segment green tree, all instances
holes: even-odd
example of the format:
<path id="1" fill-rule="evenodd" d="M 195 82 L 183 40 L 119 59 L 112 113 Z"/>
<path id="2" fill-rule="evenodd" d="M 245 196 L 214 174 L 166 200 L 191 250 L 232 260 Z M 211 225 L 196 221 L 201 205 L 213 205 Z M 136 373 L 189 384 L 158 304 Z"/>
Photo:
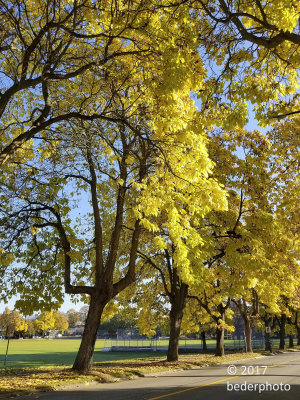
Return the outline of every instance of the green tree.
<path id="1" fill-rule="evenodd" d="M 120 329 L 132 329 L 136 328 L 136 319 L 133 319 L 130 317 L 123 316 L 119 314 L 116 314 L 111 318 L 105 321 L 100 325 L 100 329 L 106 330 L 108 331 L 110 335 L 116 334 L 117 330 Z"/>
<path id="2" fill-rule="evenodd" d="M 67 312 L 67 318 L 69 326 L 72 328 L 74 327 L 76 323 L 80 321 L 80 316 L 78 312 L 74 309 L 69 309 Z"/>

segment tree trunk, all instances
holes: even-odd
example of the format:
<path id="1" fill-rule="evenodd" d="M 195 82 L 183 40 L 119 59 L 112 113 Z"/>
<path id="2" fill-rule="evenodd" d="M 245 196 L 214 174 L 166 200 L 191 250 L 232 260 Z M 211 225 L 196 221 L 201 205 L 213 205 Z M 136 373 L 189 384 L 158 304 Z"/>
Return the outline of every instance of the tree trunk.
<path id="1" fill-rule="evenodd" d="M 293 338 L 294 340 L 294 335 L 289 335 L 289 348 L 293 348 L 294 347 Z"/>
<path id="2" fill-rule="evenodd" d="M 225 352 L 224 347 L 224 333 L 225 331 L 222 323 L 220 325 L 218 320 L 218 325 L 216 331 L 216 349 L 215 356 L 224 356 Z M 221 316 L 221 317 L 217 319 L 220 320 L 221 318 L 221 322 L 224 322 L 225 318 L 225 309 L 222 304 L 218 306 L 218 311 L 220 312 Z"/>
<path id="3" fill-rule="evenodd" d="M 272 349 L 271 336 L 270 332 L 267 332 L 267 329 L 271 329 L 272 317 L 271 317 L 266 313 L 264 317 L 265 327 L 265 335 L 264 333 L 265 341 L 265 351 L 270 351 L 272 354 Z"/>
<path id="4" fill-rule="evenodd" d="M 270 333 L 266 332 L 265 335 L 265 351 L 269 351 L 272 352 L 272 347 L 271 342 Z"/>
<path id="5" fill-rule="evenodd" d="M 7 340 L 8 340 L 7 344 L 5 357 L 4 360 L 4 368 L 6 368 L 7 359 L 8 355 L 8 351 L 10 342 L 10 340 L 9 336 L 7 336 Z"/>
<path id="6" fill-rule="evenodd" d="M 280 342 L 279 349 L 283 350 L 284 348 L 285 350 L 285 333 L 286 315 L 284 314 L 282 314 L 280 320 L 280 332 L 279 330 Z"/>
<path id="7" fill-rule="evenodd" d="M 218 327 L 216 330 L 216 349 L 215 356 L 224 356 L 225 352 L 224 349 L 224 328 L 222 327 Z"/>
<path id="8" fill-rule="evenodd" d="M 182 315 L 176 310 L 171 308 L 170 317 L 170 336 L 167 355 L 167 361 L 178 361 L 178 349 L 180 333 L 182 319 Z"/>
<path id="9" fill-rule="evenodd" d="M 297 345 L 300 345 L 300 327 L 297 326 Z"/>
<path id="10" fill-rule="evenodd" d="M 178 361 L 178 349 L 180 333 L 182 320 L 188 292 L 188 285 L 181 282 L 179 290 L 175 290 L 173 298 L 171 299 L 170 322 L 170 336 L 168 349 L 167 356 L 167 361 L 171 362 Z"/>
<path id="11" fill-rule="evenodd" d="M 245 334 L 245 349 L 246 353 L 250 353 L 253 352 L 252 347 L 252 331 L 251 320 L 249 316 L 249 315 L 244 314 L 246 315 L 242 315 L 242 316 L 244 320 L 244 324 L 245 330 L 244 328 Z"/>
<path id="12" fill-rule="evenodd" d="M 204 331 L 201 332 L 201 337 L 203 345 L 203 351 L 207 351 L 207 349 L 206 336 Z"/>
<path id="13" fill-rule="evenodd" d="M 72 369 L 81 372 L 87 372 L 92 368 L 93 358 L 95 343 L 97 336 L 97 332 L 100 325 L 101 316 L 104 308 L 107 303 L 99 300 L 98 296 L 91 296 L 90 305 L 86 321 L 82 339 L 79 350 L 74 363 Z"/>

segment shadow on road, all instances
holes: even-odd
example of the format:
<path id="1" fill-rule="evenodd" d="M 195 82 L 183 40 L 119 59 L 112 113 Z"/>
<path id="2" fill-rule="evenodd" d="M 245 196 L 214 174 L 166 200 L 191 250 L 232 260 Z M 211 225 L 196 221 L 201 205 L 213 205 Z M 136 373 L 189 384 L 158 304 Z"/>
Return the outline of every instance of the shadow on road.
<path id="1" fill-rule="evenodd" d="M 300 399 L 300 384 L 292 385 L 289 391 L 277 390 L 273 390 L 261 391 L 261 393 L 257 390 L 248 391 L 242 390 L 236 391 L 230 387 L 226 381 L 225 383 L 201 387 L 186 387 L 186 386 L 170 388 L 166 389 L 158 386 L 149 388 L 135 388 L 127 389 L 114 387 L 107 385 L 103 386 L 99 385 L 95 387 L 90 386 L 74 388 L 75 389 L 56 392 L 35 394 L 33 398 L 38 398 L 41 400 L 153 400 L 161 400 L 197 400 L 237 400 L 241 399 L 246 400 L 253 400 L 258 398 L 261 400 L 296 400 Z M 30 400 L 32 397 L 19 397 L 19 400 Z M 234 384 L 234 380 L 230 383 Z"/>

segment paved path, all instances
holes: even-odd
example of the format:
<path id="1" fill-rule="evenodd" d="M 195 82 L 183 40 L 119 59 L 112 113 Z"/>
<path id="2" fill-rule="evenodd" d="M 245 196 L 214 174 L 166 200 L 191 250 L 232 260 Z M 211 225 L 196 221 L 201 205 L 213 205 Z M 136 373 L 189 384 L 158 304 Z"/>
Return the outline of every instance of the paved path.
<path id="1" fill-rule="evenodd" d="M 33 396 L 42 400 L 149 400 L 236 400 L 240 399 L 245 400 L 259 399 L 264 400 L 300 400 L 300 352 L 292 352 L 273 356 L 262 357 L 245 361 L 240 360 L 234 363 L 238 371 L 235 375 L 235 368 L 231 367 L 230 371 L 233 375 L 228 374 L 228 364 L 183 371 L 168 372 L 155 378 L 155 375 L 128 381 L 105 384 L 96 384 L 67 388 L 63 391 L 35 395 Z M 248 366 L 255 366 L 254 370 Z M 255 373 L 260 375 L 251 375 Z"/>

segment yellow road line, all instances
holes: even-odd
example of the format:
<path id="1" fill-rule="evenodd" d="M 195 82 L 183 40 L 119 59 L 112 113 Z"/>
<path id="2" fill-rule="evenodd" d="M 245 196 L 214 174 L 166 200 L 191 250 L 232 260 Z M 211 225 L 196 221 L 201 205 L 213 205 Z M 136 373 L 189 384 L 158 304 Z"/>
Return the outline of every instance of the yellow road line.
<path id="1" fill-rule="evenodd" d="M 216 381 L 204 384 L 190 388 L 184 389 L 179 391 L 173 392 L 159 396 L 150 398 L 146 400 L 156 400 L 171 396 L 190 391 L 201 388 L 203 387 L 212 385 L 218 383 L 234 379 L 235 379 L 239 376 L 233 376 L 235 377 L 230 377 L 226 378 Z"/>
<path id="2" fill-rule="evenodd" d="M 149 398 L 146 400 L 157 400 L 161 399 L 175 395 L 194 390 L 204 387 L 213 385 L 218 383 L 235 379 L 241 376 L 242 375 L 235 375 L 237 376 L 229 377 L 220 380 L 204 384 L 203 384 L 193 387 L 177 391 L 154 397 Z M 300 360 L 300 357 L 294 359 L 284 362 L 283 362 L 269 366 L 267 367 L 269 368 L 276 367 L 280 365 L 286 364 L 296 360 Z M 240 360 L 235 360 L 238 361 Z"/>
<path id="3" fill-rule="evenodd" d="M 271 368 L 279 366 L 285 364 L 292 362 L 290 361 L 300 360 L 300 357 L 287 361 L 283 362 L 269 366 L 267 367 L 270 368 Z"/>

